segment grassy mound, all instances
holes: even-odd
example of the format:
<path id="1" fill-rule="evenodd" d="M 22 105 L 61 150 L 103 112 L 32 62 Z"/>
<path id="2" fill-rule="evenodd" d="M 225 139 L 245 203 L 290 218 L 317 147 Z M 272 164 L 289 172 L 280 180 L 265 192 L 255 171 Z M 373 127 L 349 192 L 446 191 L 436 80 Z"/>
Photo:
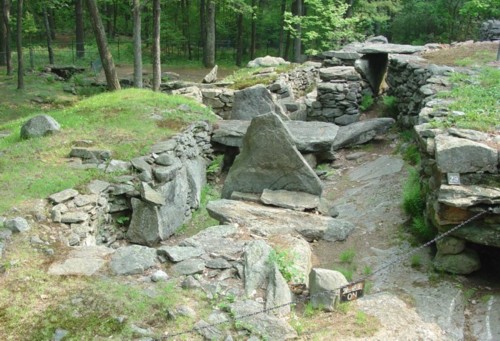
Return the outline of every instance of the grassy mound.
<path id="1" fill-rule="evenodd" d="M 84 184 L 93 179 L 106 176 L 94 170 L 83 170 L 69 167 L 67 157 L 76 141 L 87 141 L 95 148 L 111 150 L 113 159 L 128 160 L 133 157 L 147 153 L 151 145 L 158 141 L 167 139 L 194 121 L 203 120 L 214 120 L 215 116 L 209 110 L 190 100 L 180 96 L 171 96 L 146 90 L 131 89 L 110 93 L 106 93 L 86 99 L 71 107 L 48 113 L 61 124 L 61 132 L 51 136 L 21 141 L 19 134 L 21 127 L 27 119 L 19 119 L 0 125 L 0 131 L 9 131 L 11 135 L 0 140 L 0 192 L 2 196 L 0 203 L 0 214 L 23 200 L 35 198 L 43 198 L 55 192 Z M 184 112 L 183 108 L 191 108 Z"/>

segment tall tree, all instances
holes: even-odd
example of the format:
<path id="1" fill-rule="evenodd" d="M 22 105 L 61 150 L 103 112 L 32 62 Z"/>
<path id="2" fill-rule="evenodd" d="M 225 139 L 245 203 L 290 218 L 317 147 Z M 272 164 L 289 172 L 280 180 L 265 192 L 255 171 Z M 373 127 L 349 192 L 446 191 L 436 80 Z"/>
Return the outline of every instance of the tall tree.
<path id="1" fill-rule="evenodd" d="M 295 31 L 296 33 L 294 41 L 294 61 L 298 63 L 302 62 L 301 61 L 302 49 L 302 26 L 300 18 L 303 14 L 303 0 L 296 0 L 296 15 L 299 19 L 296 24 Z"/>
<path id="2" fill-rule="evenodd" d="M 23 0 L 18 0 L 17 7 L 17 42 L 18 76 L 18 83 L 17 90 L 24 90 L 24 66 L 23 62 L 22 39 L 22 29 L 23 7 Z"/>
<path id="3" fill-rule="evenodd" d="M 5 33 L 5 28 L 3 18 L 3 6 L 0 6 L 0 66 L 4 66 L 6 62 L 5 57 L 5 48 L 6 48 L 5 44 L 6 40 Z"/>
<path id="4" fill-rule="evenodd" d="M 206 17 L 207 18 L 206 25 L 206 56 L 205 67 L 215 67 L 215 0 L 207 0 Z"/>
<path id="5" fill-rule="evenodd" d="M 236 18 L 237 24 L 237 29 L 236 44 L 237 48 L 236 59 L 236 65 L 241 67 L 242 63 L 243 51 L 243 12 L 239 11 Z"/>
<path id="6" fill-rule="evenodd" d="M 141 7 L 140 0 L 133 0 L 133 29 L 134 63 L 134 87 L 141 88 L 143 87 L 142 68 L 142 52 L 141 29 Z"/>
<path id="7" fill-rule="evenodd" d="M 53 65 L 54 63 L 54 56 L 52 46 L 52 42 L 50 26 L 48 17 L 48 13 L 46 4 L 43 4 L 43 14 L 44 24 L 46 32 L 47 46 L 49 58 L 49 64 Z"/>
<path id="8" fill-rule="evenodd" d="M 280 19 L 281 21 L 280 26 L 279 47 L 278 56 L 282 57 L 284 56 L 285 40 L 285 31 L 284 27 L 285 23 L 285 19 L 286 5 L 287 1 L 286 0 L 282 0 L 281 2 L 280 13 L 281 17 Z"/>
<path id="9" fill-rule="evenodd" d="M 161 62 L 160 39 L 160 23 L 161 9 L 160 0 L 153 0 L 153 42 L 152 53 L 153 75 L 153 91 L 158 91 L 160 87 L 161 77 Z"/>
<path id="10" fill-rule="evenodd" d="M 76 58 L 80 59 L 85 57 L 84 32 L 83 8 L 83 0 L 75 0 L 75 25 L 76 47 Z"/>
<path id="11" fill-rule="evenodd" d="M 259 0 L 252 0 L 252 12 L 251 29 L 251 33 L 250 54 L 250 59 L 254 59 L 255 57 L 256 47 L 257 35 L 256 37 L 257 27 L 256 29 L 257 23 L 257 12 L 259 4 Z"/>
<path id="12" fill-rule="evenodd" d="M 10 76 L 12 73 L 11 47 L 10 40 L 11 40 L 10 19 L 10 10 L 11 4 L 10 0 L 3 0 L 2 4 L 3 12 L 3 22 L 5 30 L 5 48 L 6 70 L 6 74 Z"/>
<path id="13" fill-rule="evenodd" d="M 99 52 L 102 65 L 105 73 L 108 89 L 112 91 L 121 89 L 114 63 L 112 55 L 109 49 L 105 32 L 103 24 L 97 7 L 96 0 L 87 0 L 87 4 L 92 24 L 93 29 L 98 47 Z"/>
<path id="14" fill-rule="evenodd" d="M 200 14 L 199 13 L 200 21 L 200 44 L 202 48 L 202 61 L 203 65 L 207 65 L 206 41 L 207 34 L 206 22 L 206 1 L 204 0 L 200 0 L 200 6 L 199 10 Z"/>

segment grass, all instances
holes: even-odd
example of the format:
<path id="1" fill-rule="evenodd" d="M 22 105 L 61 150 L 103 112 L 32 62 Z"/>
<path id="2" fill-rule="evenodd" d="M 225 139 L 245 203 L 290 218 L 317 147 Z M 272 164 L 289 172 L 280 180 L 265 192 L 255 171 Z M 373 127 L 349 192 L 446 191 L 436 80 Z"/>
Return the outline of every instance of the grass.
<path id="1" fill-rule="evenodd" d="M 341 262 L 343 263 L 352 264 L 356 254 L 355 255 L 355 251 L 353 249 L 350 249 L 343 251 L 339 256 Z"/>
<path id="2" fill-rule="evenodd" d="M 259 84 L 269 85 L 277 79 L 279 74 L 290 71 L 297 66 L 293 64 L 287 65 L 282 65 L 275 67 L 275 74 L 264 76 L 258 75 L 258 72 L 266 68 L 243 68 L 236 71 L 230 76 L 223 80 L 229 82 L 233 82 L 233 84 L 229 87 L 236 90 L 239 90 Z"/>
<path id="3" fill-rule="evenodd" d="M 390 117 L 396 119 L 398 115 L 397 100 L 397 98 L 393 96 L 383 96 L 382 98 L 383 110 L 382 108 L 383 116 Z"/>
<path id="4" fill-rule="evenodd" d="M 17 77 L 13 76 L 5 76 L 5 67 L 0 67 L 0 89 L 2 96 L 0 103 L 0 125 L 16 119 L 32 115 L 35 113 L 44 113 L 76 103 L 79 97 L 63 92 L 64 83 L 56 81 L 51 81 L 51 78 L 44 78 L 35 74 L 28 73 L 25 77 L 25 88 L 23 91 L 17 90 Z"/>
<path id="5" fill-rule="evenodd" d="M 403 208 L 405 212 L 409 215 L 413 217 L 417 216 L 421 216 L 425 208 L 425 204 L 421 189 L 420 179 L 418 171 L 414 168 L 409 168 L 409 174 L 408 179 L 404 187 L 403 194 Z"/>
<path id="6" fill-rule="evenodd" d="M 429 60 L 431 63 L 443 65 L 458 66 L 472 66 L 476 65 L 481 66 L 486 64 L 495 60 L 498 47 L 498 42 L 484 42 L 479 44 L 458 46 L 453 48 L 429 52 L 424 55 L 425 59 Z"/>
<path id="7" fill-rule="evenodd" d="M 373 96 L 369 95 L 364 95 L 360 104 L 360 109 L 363 113 L 364 112 L 370 109 L 374 104 L 374 100 Z"/>
<path id="8" fill-rule="evenodd" d="M 451 91 L 440 94 L 441 97 L 449 98 L 453 99 L 453 103 L 448 107 L 452 110 L 463 112 L 465 115 L 450 115 L 445 120 L 433 122 L 433 125 L 439 127 L 452 127 L 477 130 L 488 132 L 494 132 L 500 128 L 500 99 L 498 94 L 500 93 L 500 70 L 494 68 L 486 67 L 481 69 L 479 75 L 473 76 L 469 76 L 464 74 L 456 73 L 450 78 L 454 86 Z"/>
<path id="9" fill-rule="evenodd" d="M 68 188 L 81 186 L 93 179 L 106 176 L 100 172 L 81 170 L 69 167 L 67 160 L 72 144 L 76 141 L 84 140 L 93 141 L 93 148 L 106 149 L 111 151 L 114 159 L 128 160 L 138 155 L 143 155 L 148 152 L 151 145 L 158 141 L 167 139 L 193 121 L 215 119 L 210 112 L 193 101 L 181 96 L 171 96 L 146 90 L 131 89 L 110 93 L 106 93 L 83 100 L 76 105 L 48 113 L 59 122 L 62 128 L 60 133 L 45 137 L 26 140 L 20 140 L 19 131 L 26 118 L 0 124 L 0 131 L 9 131 L 11 135 L 0 140 L 0 149 L 3 153 L 0 163 L 0 190 L 2 197 L 0 204 L 0 214 L 24 200 L 38 198 L 44 198 L 53 193 Z M 182 104 L 187 104 L 193 109 L 190 113 L 176 109 Z M 152 119 L 153 115 L 161 117 L 161 121 Z"/>

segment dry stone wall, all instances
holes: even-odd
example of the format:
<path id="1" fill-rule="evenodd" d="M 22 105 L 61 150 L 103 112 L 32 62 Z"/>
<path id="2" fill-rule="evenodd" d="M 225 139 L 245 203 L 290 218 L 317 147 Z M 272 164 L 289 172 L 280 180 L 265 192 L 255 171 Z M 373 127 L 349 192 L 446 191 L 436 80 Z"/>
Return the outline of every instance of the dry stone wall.
<path id="1" fill-rule="evenodd" d="M 482 211 L 489 210 L 486 215 L 463 227 L 437 243 L 437 252 L 434 262 L 435 268 L 457 274 L 468 274 L 479 269 L 481 265 L 478 254 L 470 247 L 470 243 L 500 247 L 500 189 L 499 160 L 500 138 L 497 134 L 464 129 L 448 128 L 434 128 L 430 122 L 446 120 L 455 115 L 463 115 L 464 113 L 448 109 L 452 100 L 436 98 L 436 93 L 450 88 L 448 77 L 453 71 L 451 68 L 425 64 L 424 59 L 412 57 L 390 59 L 388 79 L 391 94 L 397 97 L 400 123 L 407 127 L 413 126 L 417 134 L 421 153 L 421 188 L 424 192 L 426 205 L 425 214 L 426 220 L 430 223 L 441 233 L 445 232 Z"/>
<path id="2" fill-rule="evenodd" d="M 169 237 L 191 216 L 191 212 L 199 207 L 201 198 L 201 190 L 206 181 L 206 166 L 213 153 L 210 141 L 211 126 L 203 121 L 192 125 L 182 133 L 166 141 L 160 142 L 153 146 L 150 154 L 132 159 L 130 162 L 91 159 L 91 163 L 86 163 L 84 167 L 93 167 L 105 170 L 112 164 L 120 164 L 132 171 L 131 175 L 120 176 L 112 183 L 101 181 L 92 181 L 84 194 L 73 189 L 69 189 L 50 196 L 48 200 L 52 203 L 51 214 L 52 223 L 64 225 L 62 230 L 67 232 L 64 239 L 69 246 L 81 246 L 104 245 L 115 247 L 121 246 L 126 238 L 133 243 L 151 245 Z M 129 227 L 116 227 L 121 223 L 126 223 L 130 220 Z"/>

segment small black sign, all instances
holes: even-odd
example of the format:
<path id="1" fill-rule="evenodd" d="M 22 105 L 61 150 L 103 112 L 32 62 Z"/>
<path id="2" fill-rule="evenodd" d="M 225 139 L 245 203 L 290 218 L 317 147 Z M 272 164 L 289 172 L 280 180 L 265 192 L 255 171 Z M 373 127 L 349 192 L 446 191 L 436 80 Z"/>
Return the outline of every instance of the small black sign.
<path id="1" fill-rule="evenodd" d="M 353 301 L 361 297 L 363 297 L 364 293 L 364 289 L 365 283 L 364 281 L 361 281 L 351 284 L 345 286 L 340 289 L 340 301 L 342 302 L 346 302 Z"/>

